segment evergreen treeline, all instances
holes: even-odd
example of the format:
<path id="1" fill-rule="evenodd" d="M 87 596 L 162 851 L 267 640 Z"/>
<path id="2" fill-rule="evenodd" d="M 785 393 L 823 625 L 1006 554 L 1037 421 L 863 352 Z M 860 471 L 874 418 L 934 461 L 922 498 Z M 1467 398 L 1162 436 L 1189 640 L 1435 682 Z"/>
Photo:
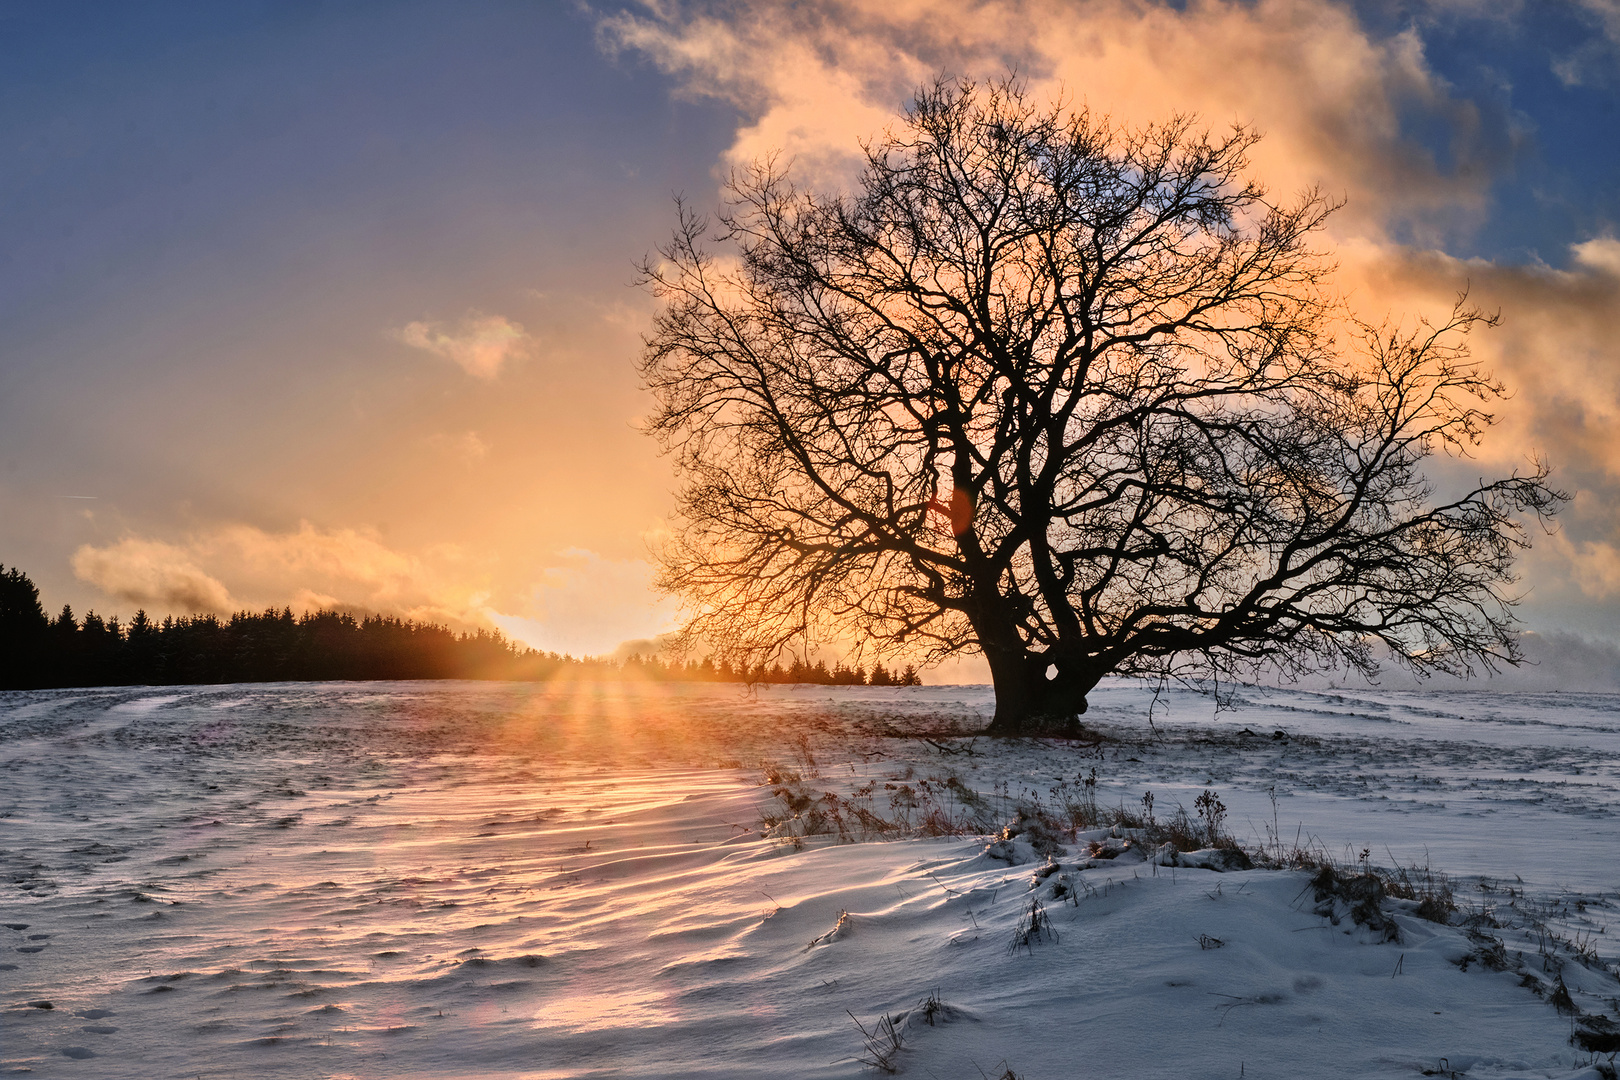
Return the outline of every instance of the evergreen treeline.
<path id="1" fill-rule="evenodd" d="M 497 631 L 457 634 L 442 626 L 381 616 L 356 617 L 335 611 L 320 611 L 295 618 L 289 609 L 237 613 L 224 621 L 210 614 L 152 622 L 142 610 L 127 624 L 89 612 L 80 621 L 66 605 L 54 620 L 43 610 L 36 585 L 19 570 L 0 567 L 0 689 L 116 685 L 147 685 L 282 681 L 440 679 L 538 680 L 629 675 L 666 680 L 761 682 L 807 682 L 838 685 L 915 685 L 920 682 L 913 667 L 891 674 L 880 663 L 871 671 L 802 663 L 743 671 L 708 660 L 680 664 L 636 656 L 621 665 L 609 661 L 575 658 L 517 646 Z"/>
<path id="2" fill-rule="evenodd" d="M 778 664 L 768 667 L 761 665 L 750 668 L 734 667 L 724 660 L 717 666 L 711 658 L 679 664 L 633 655 L 621 666 L 624 674 L 643 673 L 653 678 L 680 680 L 786 684 L 803 683 L 830 685 L 909 686 L 922 684 L 914 665 L 908 665 L 901 671 L 890 672 L 879 661 L 869 674 L 863 666 L 849 668 L 840 662 L 829 670 L 822 660 L 812 665 L 799 658 L 786 668 Z"/>

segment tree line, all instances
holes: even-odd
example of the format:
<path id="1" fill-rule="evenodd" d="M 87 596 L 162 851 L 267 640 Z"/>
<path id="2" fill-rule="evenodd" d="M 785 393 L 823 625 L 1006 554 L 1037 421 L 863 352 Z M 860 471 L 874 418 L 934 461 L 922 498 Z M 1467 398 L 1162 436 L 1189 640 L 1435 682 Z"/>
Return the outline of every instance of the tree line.
<path id="1" fill-rule="evenodd" d="M 559 678 L 643 677 L 667 681 L 800 682 L 840 685 L 919 685 L 914 667 L 892 674 L 879 664 L 869 672 L 839 663 L 829 670 L 823 662 L 742 670 L 709 659 L 678 662 L 636 655 L 623 663 L 594 658 L 579 658 L 520 646 L 496 630 L 459 633 L 440 625 L 379 615 L 357 616 L 329 609 L 294 616 L 289 608 L 237 612 L 224 620 L 210 613 L 155 621 L 142 610 L 126 623 L 88 611 L 80 620 L 66 604 L 54 619 L 46 614 L 36 586 L 21 569 L 0 567 L 0 689 L 126 685 L 162 685 L 284 681 L 455 679 L 544 681 Z"/>
<path id="2" fill-rule="evenodd" d="M 811 664 L 805 658 L 796 657 L 785 667 L 779 662 L 771 665 L 735 666 L 724 659 L 717 665 L 712 657 L 681 663 L 633 654 L 622 665 L 625 674 L 644 674 L 656 679 L 781 684 L 803 683 L 824 685 L 921 686 L 920 676 L 913 664 L 891 671 L 880 661 L 875 663 L 869 673 L 859 662 L 853 669 L 840 660 L 830 670 L 822 659 Z"/>

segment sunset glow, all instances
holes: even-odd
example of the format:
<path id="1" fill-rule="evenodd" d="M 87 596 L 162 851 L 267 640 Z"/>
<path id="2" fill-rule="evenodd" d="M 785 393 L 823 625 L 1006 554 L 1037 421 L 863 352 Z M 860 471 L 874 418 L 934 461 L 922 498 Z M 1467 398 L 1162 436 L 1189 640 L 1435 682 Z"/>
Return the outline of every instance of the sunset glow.
<path id="1" fill-rule="evenodd" d="M 824 5 L 495 5 L 472 11 L 422 5 L 298 18 L 171 7 L 103 22 L 20 18 L 5 31 L 12 107 L 1 120 L 21 156 L 10 184 L 0 427 L 0 549 L 39 582 L 46 605 L 122 615 L 329 607 L 493 629 L 544 650 L 598 655 L 672 630 L 678 612 L 650 591 L 653 553 L 670 512 L 671 468 L 637 429 L 648 406 L 632 370 L 654 303 L 631 285 L 635 264 L 670 232 L 675 192 L 709 211 L 727 170 L 778 153 L 802 183 L 837 188 L 921 81 L 940 71 L 987 78 L 1015 65 L 1036 96 L 1060 96 L 1131 125 L 1191 112 L 1216 129 L 1242 122 L 1263 133 L 1251 169 L 1279 197 L 1315 184 L 1343 203 L 1326 236 L 1342 292 L 1366 319 L 1443 314 L 1461 290 L 1503 322 L 1472 345 L 1514 393 L 1472 470 L 1505 471 L 1543 453 L 1575 501 L 1524 563 L 1527 625 L 1612 640 L 1620 631 L 1620 357 L 1620 242 L 1615 117 L 1618 22 L 1603 4 L 1358 6 L 1315 0 L 1170 5 L 1009 0 L 977 5 L 832 0 Z"/>
<path id="2" fill-rule="evenodd" d="M 1470 1077 L 1617 1080 L 1619 1040 L 1620 784 L 1620 0 L 390 0 L 386 3 L 9 0 L 0 14 L 0 1074 L 78 1080 L 184 1076 L 220 1080 L 737 1080 Z"/>

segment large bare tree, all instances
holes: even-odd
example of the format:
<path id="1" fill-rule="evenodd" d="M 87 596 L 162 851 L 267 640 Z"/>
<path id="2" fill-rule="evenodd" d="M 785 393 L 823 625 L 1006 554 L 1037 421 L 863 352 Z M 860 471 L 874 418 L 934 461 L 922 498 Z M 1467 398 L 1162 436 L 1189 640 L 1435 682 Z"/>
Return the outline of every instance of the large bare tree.
<path id="1" fill-rule="evenodd" d="M 1329 268 L 1307 244 L 1333 208 L 1318 192 L 1278 205 L 1246 175 L 1249 130 L 1213 137 L 1183 117 L 1134 131 L 1064 106 L 1039 107 L 1011 80 L 985 86 L 945 80 L 922 90 L 891 132 L 867 148 L 864 170 L 852 195 L 804 191 L 770 161 L 736 175 L 716 220 L 681 209 L 678 230 L 643 273 L 662 305 L 641 365 L 658 407 L 650 423 L 682 474 L 677 533 L 665 551 L 661 585 L 688 600 L 689 630 L 735 661 L 759 661 L 803 641 L 843 637 L 935 658 L 982 649 L 995 681 L 994 733 L 1029 732 L 1085 712 L 1087 693 L 1108 673 L 1217 678 L 1267 663 L 1287 672 L 1327 663 L 1372 672 L 1382 651 L 1416 670 L 1457 672 L 1516 660 L 1511 562 L 1526 540 L 1521 519 L 1557 510 L 1545 465 L 1438 496 L 1421 466 L 1436 451 L 1464 452 L 1492 419 L 1484 409 L 1502 389 L 1467 358 L 1464 336 L 1483 317 L 1461 303 L 1444 326 L 1366 327 L 1348 321 L 1325 289 Z"/>

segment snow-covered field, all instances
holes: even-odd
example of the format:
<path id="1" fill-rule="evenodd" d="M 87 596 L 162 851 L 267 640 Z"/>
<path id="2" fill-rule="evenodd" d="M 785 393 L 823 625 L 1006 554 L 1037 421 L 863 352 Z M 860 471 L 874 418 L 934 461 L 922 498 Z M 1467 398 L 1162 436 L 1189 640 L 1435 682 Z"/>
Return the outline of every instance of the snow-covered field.
<path id="1" fill-rule="evenodd" d="M 1588 1034 L 1620 1011 L 1620 696 L 1246 689 L 1230 712 L 1183 691 L 1159 699 L 1128 682 L 1100 687 L 1086 722 L 1102 740 L 992 742 L 951 736 L 983 724 L 992 703 L 986 687 L 778 688 L 400 683 L 148 688 L 0 694 L 0 1070 L 58 1077 L 860 1076 L 885 1063 L 907 1076 L 938 1077 L 1601 1077 L 1611 1056 L 1571 1045 L 1578 1017 L 1554 1005 L 1560 979 Z M 1461 909 L 1448 926 L 1417 918 L 1409 901 L 1386 906 L 1400 934 L 1393 942 L 1316 897 L 1303 871 L 1215 871 L 1090 855 L 1082 835 L 1046 864 L 1025 846 L 962 836 L 852 844 L 762 837 L 762 761 L 798 771 L 807 790 L 874 791 L 874 807 L 928 780 L 935 791 L 968 790 L 996 818 L 1037 797 L 1053 805 L 1094 773 L 1097 802 L 1137 808 L 1148 790 L 1161 817 L 1210 789 L 1228 806 L 1227 830 L 1247 845 L 1307 845 L 1349 863 L 1426 864 L 1451 874 Z M 1049 932 L 1014 936 L 1037 906 Z"/>

